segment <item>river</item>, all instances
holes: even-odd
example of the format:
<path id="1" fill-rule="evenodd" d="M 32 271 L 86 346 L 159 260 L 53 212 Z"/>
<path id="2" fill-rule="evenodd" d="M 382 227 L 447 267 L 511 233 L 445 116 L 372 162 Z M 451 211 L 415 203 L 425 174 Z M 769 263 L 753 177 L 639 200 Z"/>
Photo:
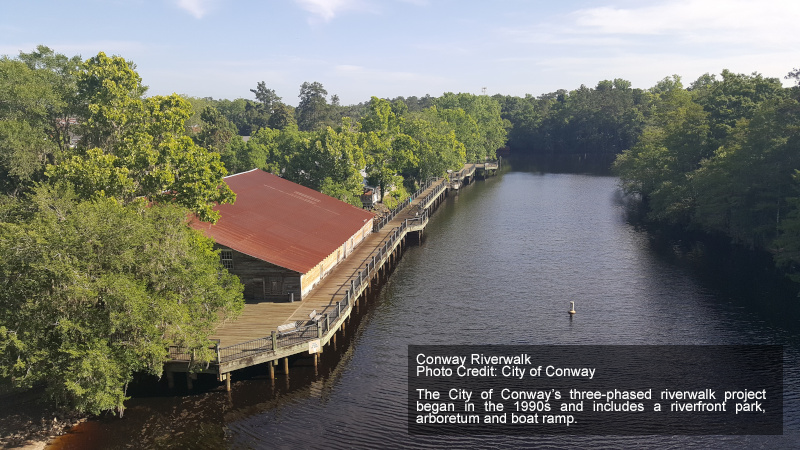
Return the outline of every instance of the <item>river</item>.
<path id="1" fill-rule="evenodd" d="M 468 186 L 449 198 L 432 217 L 421 244 L 408 248 L 391 277 L 361 318 L 354 321 L 336 350 L 326 349 L 319 368 L 300 360 L 288 380 L 279 372 L 273 385 L 260 368 L 238 375 L 229 394 L 215 384 L 198 381 L 195 393 L 183 395 L 144 394 L 129 401 L 124 419 L 108 418 L 87 422 L 54 443 L 53 448 L 175 447 L 198 448 L 513 448 L 537 446 L 556 448 L 792 448 L 800 445 L 800 311 L 796 297 L 765 287 L 754 277 L 729 276 L 702 265 L 716 265 L 701 254 L 653 242 L 647 233 L 627 221 L 626 206 L 614 177 L 513 171 Z M 409 436 L 406 423 L 407 379 L 407 345 L 412 344 L 777 344 L 784 345 L 784 436 Z M 572 320 L 566 312 L 572 300 L 578 313 Z"/>

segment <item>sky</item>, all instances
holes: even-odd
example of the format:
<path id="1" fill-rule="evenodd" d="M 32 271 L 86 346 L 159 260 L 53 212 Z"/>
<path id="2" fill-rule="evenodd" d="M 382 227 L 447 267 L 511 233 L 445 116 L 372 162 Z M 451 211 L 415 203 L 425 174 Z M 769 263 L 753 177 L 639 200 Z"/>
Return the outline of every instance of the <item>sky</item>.
<path id="1" fill-rule="evenodd" d="M 318 81 L 344 105 L 368 101 L 371 96 L 386 98 L 432 95 L 454 92 L 536 96 L 562 89 L 596 86 L 598 81 L 621 78 L 644 90 L 673 74 L 681 76 L 686 86 L 705 73 L 720 74 L 722 70 L 780 78 L 787 86 L 792 83 L 782 78 L 800 63 L 796 37 L 800 16 L 800 0 L 477 0 L 70 0 L 0 0 L 0 55 L 14 57 L 41 44 L 66 55 L 87 59 L 102 51 L 134 62 L 150 95 L 178 93 L 198 97 L 255 99 L 251 92 L 261 80 L 288 104 L 296 106 L 301 83 Z"/>

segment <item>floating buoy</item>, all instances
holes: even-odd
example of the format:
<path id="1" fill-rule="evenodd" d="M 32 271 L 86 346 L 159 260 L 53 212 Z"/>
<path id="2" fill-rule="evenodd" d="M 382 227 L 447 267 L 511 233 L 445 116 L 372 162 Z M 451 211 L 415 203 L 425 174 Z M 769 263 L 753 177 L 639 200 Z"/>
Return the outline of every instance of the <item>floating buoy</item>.
<path id="1" fill-rule="evenodd" d="M 576 312 L 574 306 L 575 301 L 571 301 L 571 309 L 568 311 L 570 315 L 574 315 Z"/>

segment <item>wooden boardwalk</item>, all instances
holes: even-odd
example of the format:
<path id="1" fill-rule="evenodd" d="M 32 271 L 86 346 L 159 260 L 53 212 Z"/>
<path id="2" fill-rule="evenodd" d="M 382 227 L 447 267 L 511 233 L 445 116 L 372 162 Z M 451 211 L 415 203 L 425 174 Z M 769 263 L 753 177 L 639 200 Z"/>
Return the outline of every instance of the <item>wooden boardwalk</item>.
<path id="1" fill-rule="evenodd" d="M 403 250 L 407 234 L 411 232 L 422 233 L 430 215 L 451 188 L 452 182 L 469 183 L 477 168 L 485 174 L 497 169 L 497 164 L 467 164 L 464 169 L 446 179 L 437 179 L 408 202 L 393 212 L 394 216 L 363 240 L 344 260 L 339 262 L 302 301 L 287 303 L 260 302 L 246 305 L 238 318 L 220 325 L 210 338 L 218 341 L 216 359 L 199 372 L 218 374 L 219 380 L 226 380 L 230 388 L 230 372 L 246 367 L 268 362 L 272 374 L 272 367 L 281 358 L 288 371 L 288 356 L 310 352 L 312 343 L 317 342 L 319 351 L 333 338 L 360 299 L 385 276 L 398 260 Z M 192 356 L 183 349 L 170 347 L 170 359 L 164 366 L 171 386 L 173 372 L 189 372 Z M 284 334 L 277 332 L 282 325 L 288 325 L 293 330 Z M 289 324 L 301 324 L 297 329 Z M 319 321 L 311 321 L 316 314 Z"/>
<path id="2" fill-rule="evenodd" d="M 393 232 L 395 228 L 400 227 L 406 220 L 415 218 L 420 205 L 428 194 L 434 191 L 445 180 L 441 180 L 424 191 L 380 230 L 372 233 L 363 240 L 347 258 L 337 264 L 313 290 L 300 301 L 289 303 L 280 303 L 264 302 L 253 304 L 246 304 L 239 318 L 221 325 L 211 337 L 220 341 L 220 347 L 233 345 L 267 336 L 281 325 L 298 321 L 308 321 L 310 313 L 323 314 L 336 307 L 335 303 L 349 286 L 348 280 L 362 269 L 371 256 Z"/>

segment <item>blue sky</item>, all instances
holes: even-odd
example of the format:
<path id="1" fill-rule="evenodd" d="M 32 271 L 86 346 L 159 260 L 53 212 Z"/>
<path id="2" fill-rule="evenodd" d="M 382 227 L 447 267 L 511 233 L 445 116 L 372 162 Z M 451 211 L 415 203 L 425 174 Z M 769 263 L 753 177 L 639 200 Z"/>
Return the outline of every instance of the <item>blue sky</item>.
<path id="1" fill-rule="evenodd" d="M 289 104 L 297 105 L 300 84 L 318 80 L 345 105 L 380 97 L 439 95 L 447 91 L 480 94 L 538 95 L 561 89 L 576 89 L 582 84 L 593 87 L 599 80 L 621 78 L 631 81 L 634 87 L 648 88 L 667 75 L 679 74 L 687 85 L 704 73 L 719 73 L 726 68 L 739 73 L 755 73 L 782 78 L 800 63 L 796 37 L 800 16 L 800 0 L 664 0 L 642 1 L 614 0 L 586 1 L 460 0 L 72 0 L 4 0 L 0 7 L 0 54 L 14 56 L 41 43 L 70 56 L 80 54 L 85 60 L 101 51 L 133 60 L 151 95 L 176 92 L 193 96 L 221 98 L 254 98 L 249 90 L 262 80 Z"/>

